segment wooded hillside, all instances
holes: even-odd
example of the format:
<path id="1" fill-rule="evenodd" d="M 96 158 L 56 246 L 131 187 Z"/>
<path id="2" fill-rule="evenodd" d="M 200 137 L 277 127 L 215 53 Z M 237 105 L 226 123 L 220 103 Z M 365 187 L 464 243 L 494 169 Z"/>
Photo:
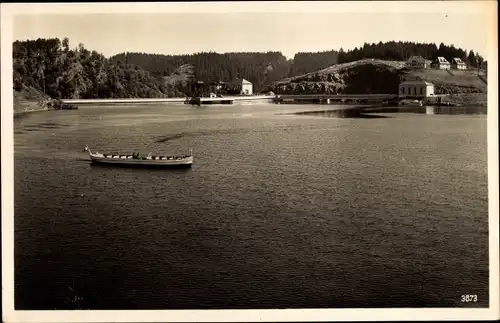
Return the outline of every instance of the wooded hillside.
<path id="1" fill-rule="evenodd" d="M 280 52 L 275 52 L 259 53 L 255 52 L 235 53 L 226 53 L 222 54 L 211 52 L 204 52 L 188 55 L 166 55 L 139 53 L 124 53 L 111 57 L 110 61 L 115 64 L 129 64 L 138 65 L 148 71 L 154 76 L 158 78 L 172 74 L 180 65 L 187 64 L 194 66 L 194 75 L 196 79 L 206 82 L 217 81 L 229 82 L 239 77 L 246 79 L 253 83 L 254 92 L 260 91 L 267 85 L 288 76 L 290 64 Z"/>
<path id="2" fill-rule="evenodd" d="M 108 58 L 94 50 L 87 50 L 82 43 L 76 48 L 70 48 L 68 39 L 59 40 L 55 38 L 13 42 L 14 88 L 19 92 L 23 87 L 31 87 L 53 98 L 129 98 L 166 97 L 191 95 L 193 80 L 212 81 L 231 81 L 238 76 L 253 82 L 255 93 L 268 90 L 269 86 L 279 80 L 324 69 L 336 64 L 356 61 L 365 58 L 376 58 L 386 61 L 403 61 L 414 55 L 419 55 L 431 60 L 441 55 L 450 60 L 457 56 L 473 67 L 480 65 L 485 69 L 486 63 L 482 57 L 473 51 L 467 51 L 453 46 L 405 42 L 392 42 L 373 44 L 367 44 L 349 51 L 338 50 L 310 53 L 297 53 L 293 60 L 288 60 L 279 52 L 257 53 L 259 52 L 227 53 L 222 54 L 211 52 L 181 55 L 168 55 L 137 53 L 124 53 Z"/>
<path id="3" fill-rule="evenodd" d="M 69 40 L 65 38 L 62 42 L 58 39 L 38 39 L 33 41 L 16 41 L 13 45 L 13 61 L 14 89 L 20 91 L 25 86 L 32 87 L 54 98 L 114 98 L 137 97 L 163 97 L 169 94 L 169 89 L 159 80 L 151 76 L 150 73 L 135 65 L 114 64 L 101 54 L 95 51 L 89 51 L 81 45 L 74 49 L 69 49 Z"/>

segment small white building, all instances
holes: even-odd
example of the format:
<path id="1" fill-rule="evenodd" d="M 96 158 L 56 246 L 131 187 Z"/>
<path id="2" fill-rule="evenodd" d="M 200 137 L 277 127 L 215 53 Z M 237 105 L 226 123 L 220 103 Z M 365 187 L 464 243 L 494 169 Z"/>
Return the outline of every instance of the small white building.
<path id="1" fill-rule="evenodd" d="M 454 57 L 452 61 L 451 66 L 452 69 L 465 70 L 467 69 L 467 66 L 465 62 L 464 62 L 459 58 Z"/>
<path id="2" fill-rule="evenodd" d="M 226 83 L 230 89 L 231 94 L 249 95 L 253 95 L 253 84 L 249 81 L 245 79 L 239 77 L 228 83 Z"/>
<path id="3" fill-rule="evenodd" d="M 432 62 L 431 66 L 436 69 L 446 70 L 450 70 L 451 66 L 450 62 L 447 61 L 446 58 L 442 57 L 438 57 Z"/>
<path id="4" fill-rule="evenodd" d="M 409 68 L 416 69 L 420 69 L 429 68 L 430 66 L 431 61 L 425 59 L 421 56 L 411 56 L 406 63 L 406 66 Z"/>
<path id="5" fill-rule="evenodd" d="M 411 80 L 400 83 L 399 88 L 399 97 L 402 98 L 415 98 L 415 99 L 427 97 L 434 96 L 434 84 L 420 80 Z"/>
<path id="6" fill-rule="evenodd" d="M 241 82 L 237 85 L 241 86 L 241 94 L 244 95 L 252 95 L 253 93 L 253 84 L 249 81 L 242 78 L 243 79 L 239 79 L 239 82 Z"/>

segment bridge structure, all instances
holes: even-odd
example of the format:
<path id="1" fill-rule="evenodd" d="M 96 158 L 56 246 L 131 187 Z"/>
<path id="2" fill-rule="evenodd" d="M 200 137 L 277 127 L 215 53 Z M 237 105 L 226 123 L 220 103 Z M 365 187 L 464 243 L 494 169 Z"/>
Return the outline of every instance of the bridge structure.
<path id="1" fill-rule="evenodd" d="M 325 104 L 338 103 L 358 103 L 362 104 L 386 102 L 392 102 L 396 103 L 399 102 L 399 98 L 398 94 L 304 94 L 300 95 L 276 95 L 274 102 L 279 104 L 280 103 L 321 103 Z"/>
<path id="2" fill-rule="evenodd" d="M 240 96 L 225 96 L 222 98 L 208 98 L 204 97 L 186 98 L 133 98 L 119 99 L 115 98 L 111 99 L 62 99 L 61 101 L 66 104 L 84 105 L 87 104 L 109 104 L 162 103 L 189 103 L 194 99 L 199 100 L 201 104 L 206 104 L 225 103 L 232 104 L 240 101 L 245 102 L 251 101 L 260 102 L 289 103 L 308 103 L 331 104 L 336 103 L 347 104 L 351 103 L 356 104 L 398 103 L 399 99 L 398 94 L 299 94 L 295 95 L 262 95 Z"/>
<path id="3" fill-rule="evenodd" d="M 134 104 L 157 103 L 188 103 L 192 100 L 197 100 L 201 102 L 201 104 L 231 104 L 235 102 L 250 102 L 255 101 L 270 102 L 276 97 L 267 95 L 242 95 L 240 96 L 228 96 L 211 98 L 207 97 L 179 98 L 181 97 L 173 98 L 124 98 L 102 99 L 62 99 L 61 102 L 67 104 L 83 105 L 90 104 L 88 105 L 97 104 L 101 105 L 108 104 Z"/>

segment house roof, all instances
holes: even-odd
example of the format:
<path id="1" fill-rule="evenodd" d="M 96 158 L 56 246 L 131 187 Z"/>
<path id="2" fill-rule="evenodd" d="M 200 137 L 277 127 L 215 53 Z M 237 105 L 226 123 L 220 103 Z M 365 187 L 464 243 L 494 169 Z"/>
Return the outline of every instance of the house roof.
<path id="1" fill-rule="evenodd" d="M 443 57 L 437 57 L 436 62 L 437 62 L 441 64 L 451 64 Z"/>
<path id="2" fill-rule="evenodd" d="M 465 63 L 459 58 L 455 58 L 457 57 L 453 58 L 453 62 L 459 65 L 465 65 Z"/>
<path id="3" fill-rule="evenodd" d="M 403 82 L 399 84 L 402 85 L 411 85 L 416 84 L 420 85 L 424 84 L 428 86 L 431 85 L 433 85 L 433 83 L 428 82 L 421 80 L 408 80 Z"/>
<path id="4" fill-rule="evenodd" d="M 415 60 L 419 60 L 421 61 L 425 59 L 421 56 L 412 56 L 407 60 L 410 61 Z"/>

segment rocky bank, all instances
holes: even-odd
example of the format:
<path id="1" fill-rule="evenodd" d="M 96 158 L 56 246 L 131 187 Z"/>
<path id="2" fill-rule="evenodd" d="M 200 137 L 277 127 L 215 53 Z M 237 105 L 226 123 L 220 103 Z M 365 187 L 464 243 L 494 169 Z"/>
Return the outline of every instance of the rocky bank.
<path id="1" fill-rule="evenodd" d="M 19 91 L 14 89 L 13 94 L 13 111 L 15 116 L 30 112 L 49 110 L 51 98 L 32 87 L 23 86 Z"/>
<path id="2" fill-rule="evenodd" d="M 32 87 L 25 86 L 23 85 L 21 89 L 13 91 L 13 113 L 15 117 L 20 116 L 26 113 L 41 111 L 53 110 L 66 109 L 74 109 L 78 107 L 68 104 L 64 104 L 61 100 L 53 99 L 41 92 Z"/>

